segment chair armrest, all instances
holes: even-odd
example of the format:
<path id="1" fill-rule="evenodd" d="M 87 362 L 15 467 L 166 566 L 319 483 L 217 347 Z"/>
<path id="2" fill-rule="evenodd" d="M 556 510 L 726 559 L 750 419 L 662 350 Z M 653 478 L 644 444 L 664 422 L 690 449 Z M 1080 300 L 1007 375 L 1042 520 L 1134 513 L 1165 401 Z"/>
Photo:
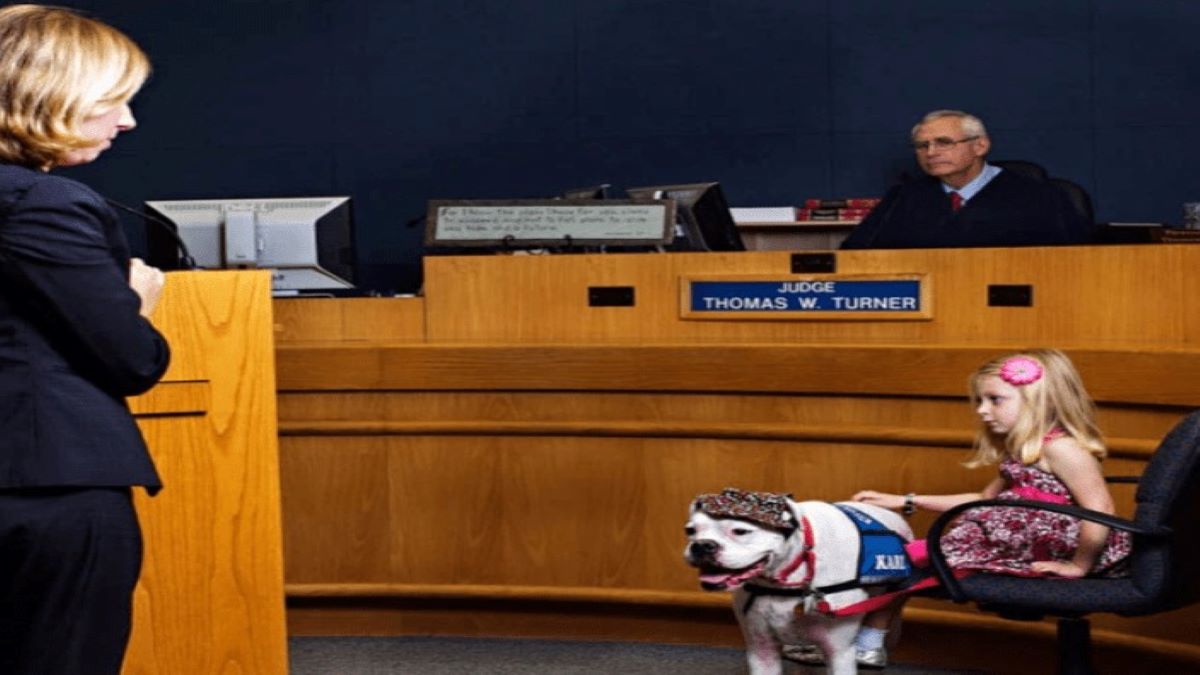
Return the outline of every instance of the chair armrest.
<path id="1" fill-rule="evenodd" d="M 944 529 L 964 511 L 979 507 L 998 506 L 1048 511 L 1069 515 L 1142 536 L 1159 538 L 1167 536 L 1171 533 L 1169 528 L 1148 529 L 1137 525 L 1129 520 L 1074 505 L 1028 500 L 986 499 L 960 504 L 942 513 L 931 526 L 927 535 L 927 548 L 932 570 L 955 603 L 963 603 L 969 600 L 958 579 L 950 568 L 941 549 L 941 540 Z"/>

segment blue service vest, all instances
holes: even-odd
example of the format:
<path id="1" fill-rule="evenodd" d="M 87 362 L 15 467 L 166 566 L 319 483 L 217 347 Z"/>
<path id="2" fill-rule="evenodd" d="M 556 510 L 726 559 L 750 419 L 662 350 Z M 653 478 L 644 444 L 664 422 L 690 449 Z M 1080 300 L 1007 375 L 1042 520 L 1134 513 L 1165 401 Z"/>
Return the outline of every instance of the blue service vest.
<path id="1" fill-rule="evenodd" d="M 912 574 L 912 565 L 905 549 L 906 542 L 903 537 L 888 528 L 866 513 L 849 505 L 835 504 L 858 528 L 860 537 L 858 576 L 857 582 L 862 585 L 872 585 L 902 582 Z"/>

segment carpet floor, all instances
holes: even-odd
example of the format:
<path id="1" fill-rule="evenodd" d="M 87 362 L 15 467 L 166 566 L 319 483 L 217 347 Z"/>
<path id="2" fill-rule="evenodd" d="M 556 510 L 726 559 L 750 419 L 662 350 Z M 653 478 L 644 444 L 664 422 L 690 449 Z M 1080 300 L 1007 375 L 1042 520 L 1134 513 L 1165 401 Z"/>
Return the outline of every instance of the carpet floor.
<path id="1" fill-rule="evenodd" d="M 289 640 L 290 675 L 385 675 L 402 674 L 425 675 L 608 675 L 737 675 L 745 672 L 744 653 L 739 649 L 636 643 L 428 637 L 294 637 Z M 975 671 L 940 670 L 897 664 L 886 669 L 886 674 L 925 675 L 984 675 Z M 788 674 L 803 675 L 822 673 L 822 669 L 789 664 Z"/>

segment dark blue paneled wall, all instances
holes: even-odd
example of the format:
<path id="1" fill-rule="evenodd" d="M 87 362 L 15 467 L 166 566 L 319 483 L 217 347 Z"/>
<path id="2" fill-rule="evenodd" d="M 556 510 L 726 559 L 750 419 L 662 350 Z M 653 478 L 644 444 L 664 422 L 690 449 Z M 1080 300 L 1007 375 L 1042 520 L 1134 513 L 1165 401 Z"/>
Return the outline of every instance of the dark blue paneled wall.
<path id="1" fill-rule="evenodd" d="M 86 0 L 74 3 L 123 28 L 148 49 L 157 74 L 134 103 L 141 125 L 96 164 L 71 172 L 119 200 L 349 193 L 356 201 L 361 259 L 370 263 L 410 266 L 393 270 L 398 287 L 414 284 L 421 231 L 403 224 L 423 211 L 427 199 L 549 196 L 568 188 L 609 181 L 618 186 L 720 179 L 733 205 L 791 205 L 806 197 L 877 195 L 914 164 L 905 144 L 909 127 L 928 109 L 956 106 L 977 113 L 989 124 L 996 157 L 1032 159 L 1089 189 L 1101 220 L 1180 222 L 1182 201 L 1200 201 L 1200 174 L 1191 163 L 1200 153 L 1200 6 L 1192 0 L 1009 0 L 991 3 L 938 0 L 410 0 Z"/>

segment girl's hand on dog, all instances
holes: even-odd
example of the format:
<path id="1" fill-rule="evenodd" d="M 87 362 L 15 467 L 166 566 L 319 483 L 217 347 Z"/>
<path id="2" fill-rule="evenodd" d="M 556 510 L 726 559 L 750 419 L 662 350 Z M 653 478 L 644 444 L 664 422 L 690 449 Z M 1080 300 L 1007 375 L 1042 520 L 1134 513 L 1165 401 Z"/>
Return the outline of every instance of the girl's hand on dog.
<path id="1" fill-rule="evenodd" d="M 905 503 L 905 499 L 903 495 L 884 493 L 871 490 L 865 490 L 857 493 L 852 497 L 852 501 L 865 503 L 874 505 L 889 509 L 896 510 L 902 509 Z"/>

